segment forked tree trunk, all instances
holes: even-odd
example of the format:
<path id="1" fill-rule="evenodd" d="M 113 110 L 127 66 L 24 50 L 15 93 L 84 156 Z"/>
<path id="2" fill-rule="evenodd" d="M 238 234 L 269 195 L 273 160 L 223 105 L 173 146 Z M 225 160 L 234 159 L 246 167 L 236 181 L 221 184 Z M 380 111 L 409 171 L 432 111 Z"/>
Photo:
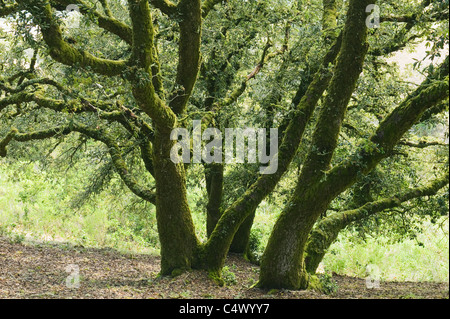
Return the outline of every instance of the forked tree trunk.
<path id="1" fill-rule="evenodd" d="M 261 261 L 261 267 L 259 287 L 271 288 L 306 289 L 309 284 L 309 277 L 304 264 L 304 254 L 309 234 L 320 215 L 324 213 L 332 200 L 341 192 L 352 184 L 354 180 L 331 191 L 327 190 L 334 187 L 333 182 L 328 182 L 324 172 L 328 171 L 337 142 L 342 121 L 349 101 L 361 72 L 367 48 L 366 40 L 367 36 L 365 21 L 366 17 L 365 9 L 371 0 L 351 0 L 347 14 L 347 20 L 344 28 L 341 48 L 323 106 L 313 134 L 310 150 L 304 163 L 293 195 L 276 223 Z"/>
<path id="2" fill-rule="evenodd" d="M 281 214 L 274 227 L 261 261 L 261 270 L 258 286 L 264 288 L 307 289 L 309 284 L 309 276 L 305 269 L 304 260 L 304 253 L 309 234 L 315 222 L 320 215 L 326 208 L 328 204 L 328 200 L 315 195 L 314 187 L 310 187 L 310 191 L 305 191 L 303 195 L 299 189 L 287 205 L 285 210 Z"/>

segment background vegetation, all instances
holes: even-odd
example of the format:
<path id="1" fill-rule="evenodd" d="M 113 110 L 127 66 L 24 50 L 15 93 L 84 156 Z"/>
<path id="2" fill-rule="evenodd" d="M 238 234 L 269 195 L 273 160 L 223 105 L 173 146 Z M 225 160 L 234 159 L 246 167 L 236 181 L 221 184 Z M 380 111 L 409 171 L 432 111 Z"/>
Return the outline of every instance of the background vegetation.
<path id="1" fill-rule="evenodd" d="M 79 198 L 67 194 L 67 189 L 75 190 L 81 196 L 89 181 L 89 177 L 95 170 L 79 169 L 78 165 L 87 165 L 83 160 L 69 168 L 56 166 L 52 164 L 32 161 L 10 161 L 3 159 L 0 163 L 0 233 L 14 241 L 50 241 L 99 248 L 111 247 L 120 251 L 135 254 L 159 254 L 159 246 L 154 207 L 125 191 L 120 179 L 112 178 L 107 188 L 80 205 Z M 356 228 L 346 229 L 331 247 L 323 262 L 320 272 L 363 277 L 367 276 L 367 265 L 377 265 L 380 269 L 380 279 L 398 281 L 426 281 L 449 282 L 449 249 L 448 216 L 444 216 L 431 223 L 429 219 L 415 219 L 412 224 L 415 230 L 411 234 L 413 238 L 396 235 L 384 227 L 379 227 L 367 234 Z M 280 211 L 279 205 L 272 201 L 263 203 L 258 209 L 252 230 L 250 248 L 257 258 L 262 254 L 272 227 Z M 205 197 L 201 187 L 192 186 L 189 197 L 190 205 L 201 207 Z M 201 236 L 206 237 L 205 212 L 198 208 L 194 214 L 195 227 Z"/>

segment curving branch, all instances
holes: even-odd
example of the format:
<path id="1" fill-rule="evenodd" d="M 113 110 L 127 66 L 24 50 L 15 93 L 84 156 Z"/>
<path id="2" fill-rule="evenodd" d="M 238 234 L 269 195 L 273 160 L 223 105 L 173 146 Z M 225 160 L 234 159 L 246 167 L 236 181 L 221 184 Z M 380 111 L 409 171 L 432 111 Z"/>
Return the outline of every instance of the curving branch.
<path id="1" fill-rule="evenodd" d="M 420 3 L 413 13 L 402 16 L 385 16 L 380 18 L 380 22 L 386 23 L 384 22 L 406 23 L 394 36 L 388 45 L 383 48 L 370 50 L 368 54 L 375 56 L 384 56 L 403 49 L 410 43 L 415 40 L 423 37 L 423 34 L 413 34 L 408 37 L 408 33 L 417 25 L 420 23 L 434 23 L 438 21 L 448 19 L 448 12 L 438 12 L 434 13 L 430 16 L 426 16 L 425 11 L 427 7 L 431 4 L 429 0 L 425 0 Z"/>
<path id="2" fill-rule="evenodd" d="M 24 91 L 27 87 L 41 84 L 50 85 L 54 87 L 60 91 L 61 92 L 67 95 L 70 95 L 69 91 L 63 86 L 55 81 L 51 79 L 47 78 L 40 78 L 36 79 L 32 79 L 26 82 L 22 82 L 21 84 L 14 88 L 10 87 L 7 83 L 3 82 L 0 79 L 0 89 L 7 92 L 11 94 L 18 93 Z"/>
<path id="3" fill-rule="evenodd" d="M 126 24 L 119 20 L 113 17 L 113 16 L 106 1 L 102 0 L 102 5 L 105 12 L 106 16 L 96 10 L 89 4 L 82 0 L 50 0 L 51 5 L 58 10 L 62 11 L 66 10 L 67 6 L 72 5 L 77 5 L 81 14 L 89 15 L 93 15 L 95 18 L 94 22 L 101 28 L 114 34 L 127 43 L 131 45 L 132 41 L 132 31 L 130 27 Z"/>
<path id="4" fill-rule="evenodd" d="M 150 3 L 156 8 L 160 10 L 165 14 L 171 17 L 172 17 L 176 14 L 177 10 L 177 5 L 171 1 L 169 0 L 149 0 Z"/>
<path id="5" fill-rule="evenodd" d="M 67 135 L 73 132 L 77 132 L 85 135 L 97 141 L 104 143 L 107 147 L 116 171 L 127 186 L 134 194 L 145 200 L 154 204 L 156 203 L 156 195 L 151 191 L 140 185 L 130 172 L 123 157 L 123 154 L 116 142 L 114 137 L 111 136 L 101 129 L 93 129 L 77 121 L 73 121 L 67 125 L 34 132 L 20 133 L 17 129 L 12 128 L 5 138 L 0 141 L 0 156 L 4 157 L 8 154 L 6 148 L 11 141 L 23 142 L 48 139 L 54 137 L 62 135 Z"/>
<path id="6" fill-rule="evenodd" d="M 306 262 L 306 270 L 310 273 L 314 274 L 330 246 L 337 238 L 341 230 L 348 226 L 355 221 L 362 220 L 388 209 L 392 209 L 400 206 L 405 202 L 418 198 L 428 196 L 434 196 L 443 188 L 449 184 L 449 177 L 448 173 L 442 177 L 433 181 L 427 185 L 408 190 L 390 197 L 367 203 L 360 207 L 349 210 L 335 212 L 321 220 L 313 230 L 310 235 L 306 251 L 305 264 Z"/>
<path id="7" fill-rule="evenodd" d="M 144 132 L 143 138 L 147 141 L 151 141 L 154 134 L 152 129 L 148 123 L 140 117 L 135 114 L 129 109 L 124 106 L 117 103 L 113 104 L 107 102 L 87 99 L 80 97 L 75 97 L 69 101 L 47 98 L 43 96 L 41 91 L 31 92 L 24 92 L 17 88 L 13 89 L 6 86 L 10 93 L 14 93 L 0 100 L 0 111 L 10 105 L 33 102 L 37 105 L 37 108 L 43 108 L 66 114 L 94 113 L 101 119 L 106 120 L 111 123 L 116 122 L 120 124 L 129 132 L 134 135 L 140 135 Z M 58 83 L 50 79 L 36 79 L 23 83 L 20 87 L 23 89 L 34 84 L 47 84 L 55 86 L 68 96 L 72 96 L 71 92 L 64 88 Z M 0 82 L 0 89 L 3 87 Z"/>
<path id="8" fill-rule="evenodd" d="M 63 39 L 61 29 L 53 15 L 49 0 L 20 0 L 19 3 L 22 7 L 31 13 L 39 25 L 44 39 L 49 48 L 49 55 L 55 60 L 66 65 L 72 66 L 77 64 L 84 68 L 89 68 L 96 73 L 109 76 L 120 75 L 127 68 L 126 61 L 120 60 L 120 61 L 98 58 L 87 52 L 75 48 Z"/>
<path id="9" fill-rule="evenodd" d="M 170 96 L 169 107 L 178 115 L 184 113 L 189 99 L 191 95 L 200 70 L 201 55 L 200 54 L 202 26 L 201 5 L 201 0 L 180 0 L 178 4 L 180 35 L 178 46 L 178 60 L 177 73 L 175 82 L 175 86 Z"/>

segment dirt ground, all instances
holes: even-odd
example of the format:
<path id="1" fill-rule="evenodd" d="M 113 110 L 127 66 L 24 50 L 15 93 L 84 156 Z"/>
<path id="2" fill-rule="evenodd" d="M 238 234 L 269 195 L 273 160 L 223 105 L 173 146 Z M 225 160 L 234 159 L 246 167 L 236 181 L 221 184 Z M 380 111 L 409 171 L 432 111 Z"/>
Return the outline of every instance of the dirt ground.
<path id="1" fill-rule="evenodd" d="M 220 287 L 210 280 L 204 271 L 191 271 L 175 278 L 158 278 L 159 264 L 159 256 L 122 254 L 111 249 L 90 249 L 61 244 L 37 243 L 14 243 L 5 238 L 0 238 L 0 298 L 5 299 L 72 299 L 172 299 L 176 298 L 189 299 L 267 299 L 337 299 L 409 299 L 413 298 L 428 299 L 449 299 L 449 283 L 381 282 L 379 288 L 369 290 L 364 279 L 333 275 L 332 279 L 337 285 L 337 291 L 328 295 L 313 291 L 299 291 L 281 290 L 267 291 L 251 287 L 257 282 L 259 267 L 250 264 L 237 256 L 229 256 L 224 274 L 227 285 Z M 66 280 L 79 273 L 79 288 L 76 281 Z"/>

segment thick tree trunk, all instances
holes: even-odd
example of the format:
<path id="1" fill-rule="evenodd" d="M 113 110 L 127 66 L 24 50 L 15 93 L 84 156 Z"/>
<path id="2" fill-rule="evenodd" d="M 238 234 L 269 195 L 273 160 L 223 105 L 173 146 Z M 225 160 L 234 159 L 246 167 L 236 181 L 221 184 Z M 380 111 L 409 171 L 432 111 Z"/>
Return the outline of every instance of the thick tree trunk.
<path id="1" fill-rule="evenodd" d="M 310 184 L 309 190 L 302 188 L 297 188 L 296 192 L 277 221 L 263 255 L 261 262 L 261 270 L 258 286 L 264 288 L 306 289 L 309 284 L 309 275 L 306 271 L 304 263 L 304 253 L 309 234 L 316 220 L 329 204 L 329 200 L 316 194 L 315 187 Z"/>
<path id="2" fill-rule="evenodd" d="M 261 261 L 261 267 L 259 287 L 271 288 L 306 289 L 309 283 L 309 277 L 304 265 L 304 253 L 308 237 L 318 217 L 325 212 L 332 199 L 337 195 L 323 189 L 324 172 L 328 170 L 337 142 L 342 121 L 345 115 L 346 109 L 359 77 L 367 50 L 366 40 L 367 36 L 365 21 L 366 17 L 365 9 L 370 0 L 351 0 L 349 6 L 346 23 L 343 34 L 341 50 L 339 54 L 333 76 L 313 135 L 311 147 L 297 182 L 294 194 L 277 221 Z"/>
<path id="3" fill-rule="evenodd" d="M 278 169 L 276 173 L 271 175 L 262 175 L 257 180 L 244 194 L 229 207 L 224 212 L 211 236 L 205 245 L 203 251 L 203 267 L 209 270 L 212 275 L 220 275 L 221 270 L 233 239 L 240 226 L 249 215 L 256 209 L 259 204 L 275 187 L 283 175 L 287 170 L 296 152 L 304 133 L 306 126 L 310 119 L 319 99 L 328 85 L 332 75 L 328 69 L 328 65 L 334 61 L 338 53 L 341 43 L 341 38 L 340 36 L 325 57 L 321 68 L 315 75 L 304 96 L 299 100 L 294 112 L 293 117 L 285 129 L 282 143 L 279 148 L 278 157 Z"/>
<path id="4" fill-rule="evenodd" d="M 161 275 L 167 275 L 174 274 L 178 271 L 188 269 L 195 265 L 199 244 L 196 236 L 193 222 L 187 200 L 185 182 L 185 173 L 183 164 L 174 164 L 170 158 L 170 151 L 173 144 L 170 140 L 170 131 L 157 131 L 155 136 L 154 147 L 154 175 L 156 183 L 157 196 L 156 205 L 156 213 L 159 236 L 161 247 Z"/>
<path id="5" fill-rule="evenodd" d="M 221 207 L 223 191 L 223 176 L 224 168 L 223 164 L 219 163 L 213 163 L 211 164 L 204 164 L 205 172 L 206 187 L 207 191 L 208 198 L 207 211 L 207 221 L 206 219 L 207 227 L 207 237 L 209 238 L 222 214 Z"/>
<path id="6" fill-rule="evenodd" d="M 251 229 L 254 221 L 256 210 L 254 210 L 244 221 L 240 226 L 234 237 L 230 247 L 230 252 L 241 254 L 247 259 L 251 259 L 249 253 L 249 246 Z"/>

